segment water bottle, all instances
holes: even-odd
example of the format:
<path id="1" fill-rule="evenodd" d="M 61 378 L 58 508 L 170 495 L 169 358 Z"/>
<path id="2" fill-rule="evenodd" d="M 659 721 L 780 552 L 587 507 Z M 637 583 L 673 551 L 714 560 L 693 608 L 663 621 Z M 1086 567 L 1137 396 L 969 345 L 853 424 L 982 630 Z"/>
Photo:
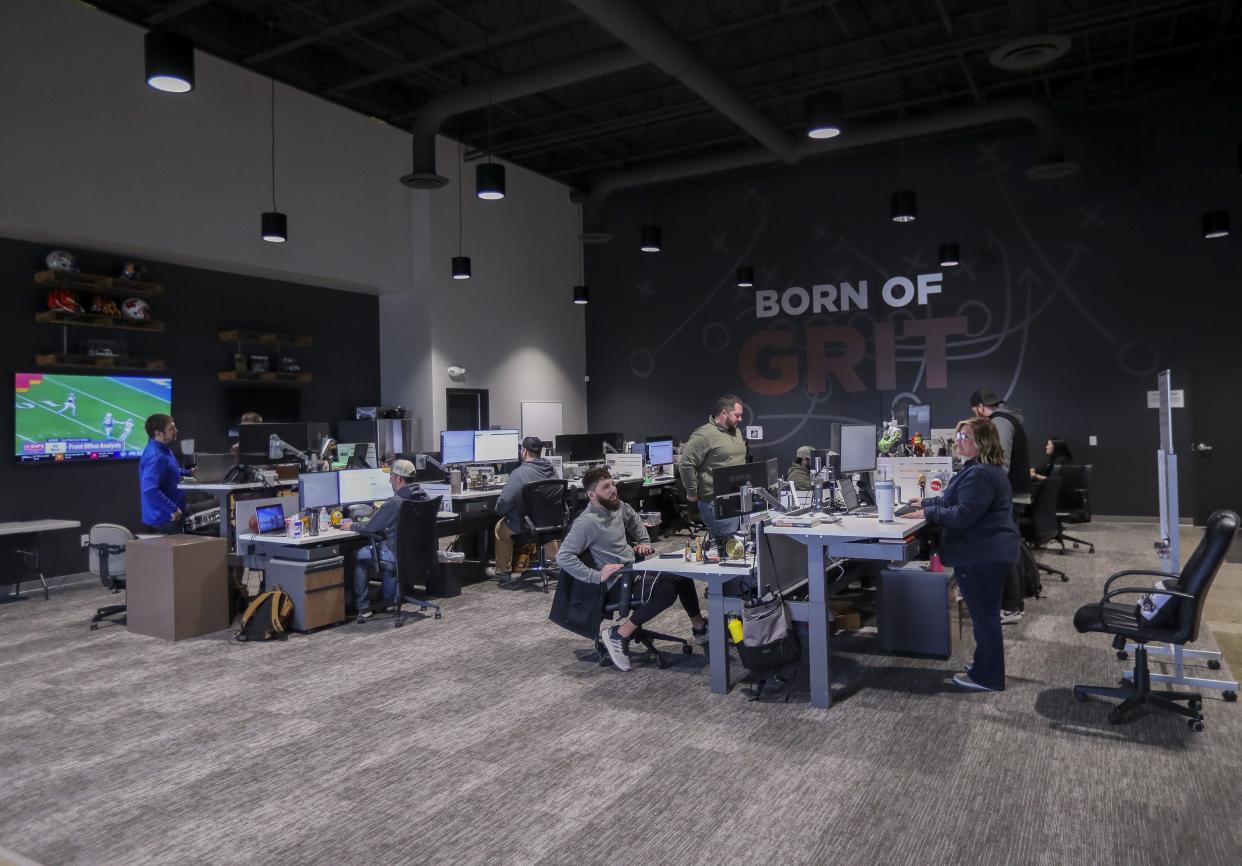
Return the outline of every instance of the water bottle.
<path id="1" fill-rule="evenodd" d="M 326 509 L 326 507 L 321 507 L 318 517 L 318 527 L 320 532 L 326 532 L 330 527 L 330 518 Z"/>
<path id="2" fill-rule="evenodd" d="M 293 539 L 300 539 L 303 535 L 304 528 L 301 514 L 296 512 L 292 519 L 290 530 L 290 537 Z"/>
<path id="3" fill-rule="evenodd" d="M 879 520 L 884 523 L 890 523 L 894 521 L 894 512 L 895 490 L 894 481 L 886 478 L 875 481 L 875 494 Z"/>
<path id="4" fill-rule="evenodd" d="M 735 644 L 742 644 L 743 636 L 743 624 L 741 619 L 735 616 L 730 616 L 727 621 L 727 629 L 730 637 Z"/>
<path id="5" fill-rule="evenodd" d="M 823 482 L 820 457 L 816 456 L 814 463 L 814 471 L 812 481 L 812 505 L 815 512 L 823 511 Z"/>

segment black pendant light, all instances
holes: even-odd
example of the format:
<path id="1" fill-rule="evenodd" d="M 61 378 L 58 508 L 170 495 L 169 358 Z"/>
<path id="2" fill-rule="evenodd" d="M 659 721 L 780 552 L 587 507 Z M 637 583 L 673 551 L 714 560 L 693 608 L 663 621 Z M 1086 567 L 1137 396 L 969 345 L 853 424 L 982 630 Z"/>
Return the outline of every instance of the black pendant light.
<path id="1" fill-rule="evenodd" d="M 841 134 L 843 100 L 841 94 L 828 89 L 824 50 L 823 2 L 820 3 L 818 21 L 819 61 L 823 89 L 808 96 L 805 103 L 806 123 L 806 134 L 810 139 L 821 140 L 831 139 Z"/>
<path id="2" fill-rule="evenodd" d="M 589 303 L 589 290 L 585 280 L 584 249 L 585 242 L 579 239 L 579 284 L 573 287 L 573 303 L 577 305 L 585 305 Z M 579 222 L 582 223 L 582 207 L 580 204 L 579 209 Z"/>
<path id="3" fill-rule="evenodd" d="M 660 252 L 662 245 L 662 231 L 660 226 L 652 224 L 641 226 L 640 250 L 644 252 Z"/>
<path id="4" fill-rule="evenodd" d="M 754 269 L 750 266 L 742 266 L 738 268 L 736 286 L 744 288 L 754 287 Z"/>
<path id="5" fill-rule="evenodd" d="M 261 216 L 261 236 L 264 241 L 275 243 L 285 243 L 288 238 L 287 216 L 278 211 L 276 203 L 276 137 L 275 114 L 275 82 L 272 78 L 271 83 L 270 117 L 271 127 L 271 175 L 272 209 Z"/>
<path id="6" fill-rule="evenodd" d="M 1229 213 L 1225 210 L 1206 211 L 1202 217 L 1203 238 L 1212 239 L 1226 237 L 1230 234 L 1229 221 Z"/>
<path id="7" fill-rule="evenodd" d="M 476 165 L 476 194 L 478 198 L 486 200 L 496 200 L 505 198 L 505 169 L 502 164 L 490 162 L 490 153 L 488 162 Z"/>
<path id="8" fill-rule="evenodd" d="M 940 245 L 938 258 L 940 266 L 945 267 L 957 267 L 960 263 L 960 254 L 959 245 L 954 242 L 947 242 Z"/>
<path id="9" fill-rule="evenodd" d="M 153 89 L 173 93 L 185 93 L 193 90 L 195 85 L 193 44 L 185 37 L 162 31 L 149 31 L 144 38 L 144 52 L 146 83 Z"/>
<path id="10" fill-rule="evenodd" d="M 587 305 L 589 302 L 589 288 L 585 285 L 576 285 L 573 289 L 573 303 L 577 305 Z"/>
<path id="11" fill-rule="evenodd" d="M 458 184 L 459 250 L 458 255 L 452 258 L 452 278 L 456 280 L 465 280 L 471 278 L 471 262 L 469 257 L 463 255 L 463 206 L 462 202 L 463 154 L 464 144 L 459 140 Z"/>
<path id="12" fill-rule="evenodd" d="M 891 221 L 902 223 L 911 222 L 917 218 L 917 196 L 914 190 L 899 190 L 891 195 Z"/>

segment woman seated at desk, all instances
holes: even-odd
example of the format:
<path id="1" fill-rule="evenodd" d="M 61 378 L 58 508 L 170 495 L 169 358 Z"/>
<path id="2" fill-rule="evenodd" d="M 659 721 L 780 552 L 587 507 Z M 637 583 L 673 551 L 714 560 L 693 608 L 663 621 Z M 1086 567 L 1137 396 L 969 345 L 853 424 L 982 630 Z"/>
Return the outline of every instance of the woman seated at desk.
<path id="1" fill-rule="evenodd" d="M 1045 453 L 1048 457 L 1047 462 L 1037 469 L 1032 467 L 1030 471 L 1031 477 L 1036 481 L 1044 481 L 1054 470 L 1056 466 L 1073 463 L 1073 457 L 1065 441 L 1058 437 L 1050 437 L 1045 444 Z"/>

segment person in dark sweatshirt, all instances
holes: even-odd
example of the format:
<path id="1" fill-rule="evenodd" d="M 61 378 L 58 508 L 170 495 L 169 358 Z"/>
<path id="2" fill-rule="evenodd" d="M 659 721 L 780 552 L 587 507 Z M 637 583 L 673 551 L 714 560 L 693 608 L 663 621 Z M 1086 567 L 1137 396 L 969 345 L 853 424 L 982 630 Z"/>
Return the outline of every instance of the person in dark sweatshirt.
<path id="1" fill-rule="evenodd" d="M 924 519 L 942 528 L 940 553 L 943 563 L 954 566 L 956 579 L 971 616 L 976 644 L 973 664 L 952 679 L 962 689 L 972 691 L 999 691 L 1005 688 L 1004 654 L 1000 610 L 1002 592 L 1019 555 L 1020 535 L 1013 516 L 1012 491 L 1003 464 L 1004 458 L 995 424 L 986 419 L 974 418 L 957 424 L 955 451 L 966 461 L 963 469 L 952 478 L 941 496 L 910 500 L 919 511 L 907 516 Z"/>
<path id="2" fill-rule="evenodd" d="M 996 428 L 1003 456 L 1003 463 L 1014 494 L 1031 494 L 1032 482 L 1030 475 L 1030 458 L 1022 411 L 1006 402 L 989 389 L 981 387 L 970 395 L 971 408 L 977 418 L 992 420 Z"/>
<path id="3" fill-rule="evenodd" d="M 555 471 L 551 463 L 542 457 L 543 442 L 538 438 L 533 436 L 524 438 L 521 445 L 521 464 L 510 474 L 495 505 L 495 512 L 502 517 L 495 527 L 495 566 L 485 570 L 488 576 L 500 579 L 502 583 L 510 581 L 513 555 L 513 536 L 526 532 L 523 521 L 524 511 L 521 490 L 524 485 L 532 482 L 554 478 Z M 548 560 L 554 560 L 559 546 L 554 541 L 544 545 L 544 553 Z"/>
<path id="4" fill-rule="evenodd" d="M 813 485 L 810 469 L 814 449 L 810 446 L 802 446 L 797 449 L 795 461 L 786 472 L 786 480 L 790 482 L 795 490 L 803 491 L 812 489 Z"/>
<path id="5" fill-rule="evenodd" d="M 390 483 L 393 493 L 370 518 L 364 521 L 345 520 L 341 527 L 379 536 L 380 542 L 378 548 L 381 562 L 395 563 L 394 541 L 401 503 L 407 500 L 424 501 L 430 498 L 415 481 L 416 471 L 414 464 L 407 459 L 398 459 L 390 466 Z M 359 622 L 364 622 L 372 616 L 369 591 L 371 548 L 365 547 L 357 551 L 353 588 L 353 600 Z M 381 603 L 385 605 L 395 603 L 398 590 L 396 569 L 381 569 Z"/>

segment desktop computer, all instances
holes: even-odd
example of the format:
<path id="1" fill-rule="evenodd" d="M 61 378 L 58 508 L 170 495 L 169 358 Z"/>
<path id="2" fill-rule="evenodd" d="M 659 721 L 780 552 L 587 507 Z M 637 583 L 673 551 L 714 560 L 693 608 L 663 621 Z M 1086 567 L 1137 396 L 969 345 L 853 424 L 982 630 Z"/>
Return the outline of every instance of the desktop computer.
<path id="1" fill-rule="evenodd" d="M 355 470 L 342 470 L 337 473 L 339 485 L 339 504 L 363 503 L 386 500 L 393 495 L 388 473 L 381 469 L 357 469 Z"/>
<path id="2" fill-rule="evenodd" d="M 648 440 L 646 446 L 648 462 L 654 466 L 664 466 L 673 464 L 674 447 L 672 438 L 656 440 Z"/>
<path id="3" fill-rule="evenodd" d="M 440 462 L 445 465 L 453 465 L 469 463 L 474 461 L 475 447 L 475 431 L 470 430 L 441 431 L 441 455 Z"/>
<path id="4" fill-rule="evenodd" d="M 877 425 L 841 425 L 840 474 L 875 471 L 877 463 Z"/>
<path id="5" fill-rule="evenodd" d="M 304 473 L 299 476 L 299 510 L 306 511 L 311 509 L 330 508 L 341 502 L 339 487 L 339 472 L 332 472 Z"/>
<path id="6" fill-rule="evenodd" d="M 520 460 L 520 431 L 514 430 L 496 430 L 474 431 L 474 461 L 482 463 L 502 463 Z"/>

